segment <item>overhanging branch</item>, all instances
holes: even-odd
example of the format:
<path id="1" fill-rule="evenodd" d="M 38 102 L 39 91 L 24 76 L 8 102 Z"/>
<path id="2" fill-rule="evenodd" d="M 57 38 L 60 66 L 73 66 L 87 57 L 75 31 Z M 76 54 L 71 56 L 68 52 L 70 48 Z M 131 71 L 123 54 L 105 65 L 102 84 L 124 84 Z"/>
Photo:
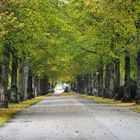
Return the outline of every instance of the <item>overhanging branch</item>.
<path id="1" fill-rule="evenodd" d="M 89 53 L 98 54 L 96 53 L 98 52 L 94 51 L 81 47 L 81 49 Z"/>

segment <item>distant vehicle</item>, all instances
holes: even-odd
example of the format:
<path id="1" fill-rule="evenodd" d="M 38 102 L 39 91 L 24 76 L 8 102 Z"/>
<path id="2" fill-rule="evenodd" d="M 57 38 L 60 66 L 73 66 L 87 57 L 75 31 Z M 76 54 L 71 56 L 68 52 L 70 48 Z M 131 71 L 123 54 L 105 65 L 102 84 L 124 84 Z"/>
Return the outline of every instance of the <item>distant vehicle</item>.
<path id="1" fill-rule="evenodd" d="M 67 85 L 64 90 L 64 92 L 69 92 L 69 89 Z"/>

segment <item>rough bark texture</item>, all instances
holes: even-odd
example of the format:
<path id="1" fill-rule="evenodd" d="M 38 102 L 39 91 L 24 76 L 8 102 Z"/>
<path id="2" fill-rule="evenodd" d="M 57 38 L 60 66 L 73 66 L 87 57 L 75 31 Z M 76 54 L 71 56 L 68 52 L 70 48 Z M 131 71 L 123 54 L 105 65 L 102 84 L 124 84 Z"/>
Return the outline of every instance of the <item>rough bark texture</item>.
<path id="1" fill-rule="evenodd" d="M 93 76 L 94 80 L 93 78 L 94 82 L 93 80 L 94 84 L 93 82 L 93 88 L 94 86 L 93 91 L 94 95 L 97 95 L 98 93 L 97 89 L 98 91 L 98 84 L 97 86 L 98 82 L 97 79 L 98 81 L 97 76 L 95 73 Z"/>
<path id="2" fill-rule="evenodd" d="M 105 88 L 106 88 L 105 92 L 104 97 L 114 98 L 114 64 L 115 63 L 111 62 L 106 66 L 106 70 L 105 83 Z"/>
<path id="3" fill-rule="evenodd" d="M 93 74 L 91 72 L 90 77 L 90 95 L 94 95 L 92 94 L 93 86 Z"/>
<path id="4" fill-rule="evenodd" d="M 32 77 L 32 84 L 33 96 L 36 97 L 38 96 L 37 83 L 37 78 L 36 77 Z"/>
<path id="5" fill-rule="evenodd" d="M 103 64 L 101 62 L 98 70 L 99 73 L 98 74 L 98 96 L 103 96 Z"/>
<path id="6" fill-rule="evenodd" d="M 28 98 L 27 87 L 28 89 L 28 79 L 29 67 L 29 63 L 27 61 L 24 68 L 24 100 L 27 100 Z"/>
<path id="7" fill-rule="evenodd" d="M 0 80 L 1 82 L 2 70 L 2 64 L 0 64 Z"/>
<path id="8" fill-rule="evenodd" d="M 137 54 L 137 88 L 136 99 L 136 103 L 139 104 L 140 104 L 140 49 Z M 140 46 L 140 18 L 136 21 L 137 35 L 137 47 L 139 50 Z"/>
<path id="9" fill-rule="evenodd" d="M 94 74 L 92 72 L 91 77 L 91 94 L 94 95 L 94 89 L 93 91 L 94 87 Z"/>
<path id="10" fill-rule="evenodd" d="M 2 70 L 1 82 L 0 89 L 0 99 L 1 107 L 3 107 L 7 108 L 8 106 L 8 94 L 7 96 L 8 90 L 7 91 L 8 86 L 8 82 L 9 68 L 10 51 L 10 47 L 9 44 L 5 44 L 4 46 L 3 55 Z"/>
<path id="11" fill-rule="evenodd" d="M 41 91 L 40 82 L 41 81 L 40 78 L 38 78 L 37 83 L 38 95 L 41 95 Z"/>
<path id="12" fill-rule="evenodd" d="M 25 83 L 24 78 L 24 62 L 25 61 L 21 60 L 19 62 L 19 75 L 18 88 L 18 94 L 21 102 L 22 100 L 23 102 L 24 96 L 24 81 Z"/>
<path id="13" fill-rule="evenodd" d="M 17 87 L 17 77 L 18 63 L 17 53 L 15 49 L 13 50 L 12 51 L 12 68 L 11 83 L 11 102 L 16 103 L 18 102 Z"/>
<path id="14" fill-rule="evenodd" d="M 120 93 L 119 95 L 120 91 L 120 61 L 121 60 L 117 59 L 115 61 L 115 99 L 120 99 Z"/>
<path id="15" fill-rule="evenodd" d="M 125 74 L 124 87 L 124 92 L 123 101 L 126 102 L 130 101 L 131 99 L 130 86 L 130 58 L 129 53 L 126 53 L 125 58 Z"/>
<path id="16" fill-rule="evenodd" d="M 27 91 L 28 97 L 26 98 L 30 99 L 34 97 L 33 95 L 32 84 L 32 74 L 30 70 L 29 69 L 28 76 L 28 82 Z"/>
<path id="17" fill-rule="evenodd" d="M 8 106 L 8 104 L 5 100 L 6 96 L 5 98 L 4 88 L 2 84 L 0 84 L 0 108 L 7 108 Z"/>
<path id="18" fill-rule="evenodd" d="M 137 89 L 136 102 L 138 104 L 140 104 L 140 50 L 137 54 Z"/>
<path id="19" fill-rule="evenodd" d="M 109 89 L 110 79 L 109 68 L 109 64 L 106 65 L 105 78 L 105 88 L 104 97 L 107 97 L 105 98 L 109 97 L 109 93 L 108 95 L 109 91 Z"/>
<path id="20" fill-rule="evenodd" d="M 91 74 L 87 74 L 87 94 L 90 95 L 91 95 Z"/>
<path id="21" fill-rule="evenodd" d="M 115 85 L 114 80 L 114 63 L 112 61 L 110 64 L 110 89 L 109 98 L 114 98 L 115 94 L 114 93 L 114 89 Z"/>
<path id="22" fill-rule="evenodd" d="M 87 73 L 84 78 L 84 86 L 85 84 L 84 89 L 84 93 L 87 94 L 88 88 L 88 80 Z"/>

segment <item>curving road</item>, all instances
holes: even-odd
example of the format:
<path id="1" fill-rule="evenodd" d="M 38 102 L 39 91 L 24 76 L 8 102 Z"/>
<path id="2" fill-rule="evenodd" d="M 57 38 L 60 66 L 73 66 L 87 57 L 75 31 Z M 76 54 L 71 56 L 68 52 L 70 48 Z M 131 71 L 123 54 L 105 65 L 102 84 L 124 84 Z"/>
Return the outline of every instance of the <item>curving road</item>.
<path id="1" fill-rule="evenodd" d="M 75 95 L 66 97 L 62 96 L 52 96 L 48 97 L 43 101 L 25 110 L 17 115 L 8 123 L 4 126 L 0 128 L 0 140 L 140 140 L 140 114 L 135 113 L 128 109 L 120 107 L 114 107 L 107 105 L 97 103 L 83 99 L 82 99 Z"/>

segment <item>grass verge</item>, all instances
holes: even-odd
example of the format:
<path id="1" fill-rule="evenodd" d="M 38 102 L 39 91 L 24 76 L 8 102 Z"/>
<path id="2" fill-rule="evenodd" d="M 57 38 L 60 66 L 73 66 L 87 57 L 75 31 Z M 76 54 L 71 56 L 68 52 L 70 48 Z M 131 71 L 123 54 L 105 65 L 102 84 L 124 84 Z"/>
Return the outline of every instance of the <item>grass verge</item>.
<path id="1" fill-rule="evenodd" d="M 121 107 L 129 107 L 137 105 L 133 102 L 127 103 L 120 102 L 122 101 L 112 99 L 100 97 L 92 96 L 84 95 L 80 95 L 80 97 L 91 100 L 94 100 L 95 102 L 108 104 Z"/>
<path id="2" fill-rule="evenodd" d="M 16 104 L 9 104 L 9 108 L 7 109 L 0 109 L 0 126 L 4 125 L 7 121 L 11 119 L 15 114 L 21 111 L 25 108 L 31 107 L 30 106 L 35 104 L 43 100 L 46 96 L 40 96 L 35 98 L 34 98 L 31 100 L 24 101 Z"/>
<path id="3" fill-rule="evenodd" d="M 131 109 L 132 110 L 138 113 L 140 113 L 140 105 L 136 107 Z"/>

